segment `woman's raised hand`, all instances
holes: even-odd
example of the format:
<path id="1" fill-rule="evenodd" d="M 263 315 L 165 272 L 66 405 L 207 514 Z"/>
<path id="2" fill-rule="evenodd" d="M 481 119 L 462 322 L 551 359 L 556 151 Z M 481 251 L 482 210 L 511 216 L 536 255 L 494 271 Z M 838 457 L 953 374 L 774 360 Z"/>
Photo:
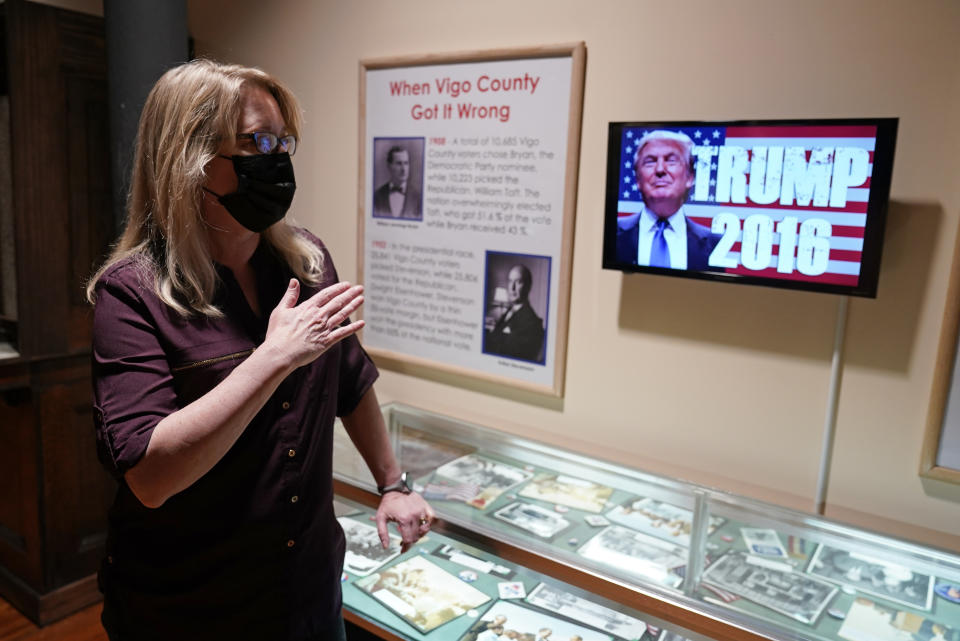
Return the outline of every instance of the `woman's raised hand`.
<path id="1" fill-rule="evenodd" d="M 326 288 L 299 304 L 300 284 L 296 279 L 292 279 L 280 302 L 270 315 L 264 346 L 271 346 L 294 368 L 310 363 L 338 342 L 360 330 L 365 325 L 362 320 L 342 324 L 363 302 L 363 287 L 359 285 L 353 286 L 345 282 L 337 283 Z"/>

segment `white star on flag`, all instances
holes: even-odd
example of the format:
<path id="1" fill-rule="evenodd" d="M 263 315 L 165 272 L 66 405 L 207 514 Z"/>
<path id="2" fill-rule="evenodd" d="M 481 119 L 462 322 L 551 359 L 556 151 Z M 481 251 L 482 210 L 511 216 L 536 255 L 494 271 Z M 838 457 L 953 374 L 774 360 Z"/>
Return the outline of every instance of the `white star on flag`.
<path id="1" fill-rule="evenodd" d="M 720 132 L 717 130 L 715 130 L 712 135 L 713 135 L 713 138 L 719 138 L 720 136 Z"/>
<path id="2" fill-rule="evenodd" d="M 698 130 L 694 132 L 694 138 L 695 138 L 699 139 L 702 135 L 702 133 Z"/>

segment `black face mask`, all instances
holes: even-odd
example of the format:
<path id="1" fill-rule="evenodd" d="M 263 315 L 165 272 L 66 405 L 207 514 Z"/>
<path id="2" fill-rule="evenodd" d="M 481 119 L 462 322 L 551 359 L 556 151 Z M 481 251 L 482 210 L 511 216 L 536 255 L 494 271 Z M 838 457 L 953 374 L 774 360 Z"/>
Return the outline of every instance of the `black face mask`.
<path id="1" fill-rule="evenodd" d="M 238 180 L 237 192 L 223 195 L 204 189 L 218 198 L 221 205 L 242 225 L 251 231 L 260 233 L 283 218 L 290 207 L 296 188 L 292 164 L 289 154 L 285 153 L 246 155 L 220 156 L 232 160 Z"/>

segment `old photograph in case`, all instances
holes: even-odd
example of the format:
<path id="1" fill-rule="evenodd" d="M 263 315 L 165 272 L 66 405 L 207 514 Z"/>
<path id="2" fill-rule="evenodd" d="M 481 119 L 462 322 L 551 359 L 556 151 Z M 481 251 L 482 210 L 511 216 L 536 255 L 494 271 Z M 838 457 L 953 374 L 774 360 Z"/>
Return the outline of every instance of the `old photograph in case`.
<path id="1" fill-rule="evenodd" d="M 494 517 L 546 539 L 551 538 L 568 527 L 571 523 L 557 513 L 533 504 L 518 501 L 511 504 L 494 512 Z"/>
<path id="2" fill-rule="evenodd" d="M 934 580 L 932 576 L 913 571 L 905 566 L 865 555 L 820 544 L 814 553 L 806 571 L 810 574 L 840 585 L 850 586 L 861 592 L 905 606 L 926 610 L 931 610 Z"/>
<path id="3" fill-rule="evenodd" d="M 564 475 L 552 474 L 538 474 L 533 480 L 528 483 L 518 492 L 519 496 L 561 505 L 589 512 L 600 513 L 605 507 L 607 501 L 613 493 L 612 488 L 584 480 Z"/>
<path id="4" fill-rule="evenodd" d="M 390 547 L 383 550 L 377 528 L 369 523 L 345 517 L 341 517 L 337 519 L 344 531 L 346 539 L 346 548 L 344 560 L 344 571 L 359 576 L 365 576 L 401 554 L 401 537 L 390 533 Z"/>
<path id="5" fill-rule="evenodd" d="M 426 633 L 489 601 L 490 597 L 420 556 L 414 556 L 408 559 L 358 580 L 354 585 L 369 594 L 421 632 Z"/>
<path id="6" fill-rule="evenodd" d="M 703 582 L 734 594 L 808 625 L 813 625 L 838 591 L 835 585 L 800 572 L 793 572 L 786 563 L 762 558 L 739 551 L 727 553 L 707 567 L 702 576 Z"/>
<path id="7" fill-rule="evenodd" d="M 682 576 L 675 571 L 685 566 L 687 562 L 688 550 L 680 546 L 618 525 L 611 525 L 600 532 L 579 548 L 578 554 L 601 564 L 646 580 L 677 588 L 682 581 Z"/>

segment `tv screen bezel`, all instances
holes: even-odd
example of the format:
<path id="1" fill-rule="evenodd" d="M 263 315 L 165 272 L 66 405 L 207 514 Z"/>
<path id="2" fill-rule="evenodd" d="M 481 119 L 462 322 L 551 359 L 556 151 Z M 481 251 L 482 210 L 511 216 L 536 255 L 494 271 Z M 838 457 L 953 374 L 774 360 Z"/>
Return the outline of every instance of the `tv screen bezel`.
<path id="1" fill-rule="evenodd" d="M 669 121 L 628 121 L 608 123 L 608 140 L 602 269 L 633 273 L 642 273 L 799 290 L 872 298 L 876 297 L 899 119 L 895 117 L 878 117 L 874 118 L 804 118 L 780 119 Z M 621 146 L 623 131 L 628 128 L 661 129 L 676 129 L 692 127 L 765 127 L 792 126 L 877 126 L 877 132 L 862 252 L 860 275 L 856 286 L 771 278 L 711 271 L 694 271 L 632 264 L 616 261 L 616 237 L 619 209 Z"/>

